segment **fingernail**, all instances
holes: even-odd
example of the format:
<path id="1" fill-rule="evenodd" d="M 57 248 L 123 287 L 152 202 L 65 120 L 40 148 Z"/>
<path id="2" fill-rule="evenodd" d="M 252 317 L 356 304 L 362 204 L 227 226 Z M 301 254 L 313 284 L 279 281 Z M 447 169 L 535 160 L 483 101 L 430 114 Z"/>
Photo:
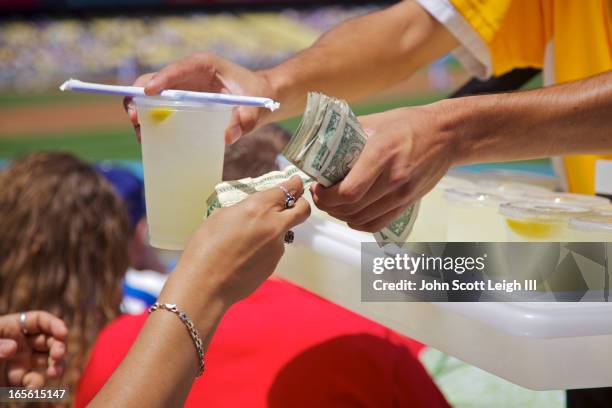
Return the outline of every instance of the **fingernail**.
<path id="1" fill-rule="evenodd" d="M 231 136 L 230 144 L 232 144 L 238 140 L 241 136 L 242 132 L 240 125 L 234 125 L 230 130 L 230 138 Z"/>
<path id="2" fill-rule="evenodd" d="M 374 129 L 369 128 L 365 128 L 364 130 L 367 136 L 371 136 L 375 133 Z"/>

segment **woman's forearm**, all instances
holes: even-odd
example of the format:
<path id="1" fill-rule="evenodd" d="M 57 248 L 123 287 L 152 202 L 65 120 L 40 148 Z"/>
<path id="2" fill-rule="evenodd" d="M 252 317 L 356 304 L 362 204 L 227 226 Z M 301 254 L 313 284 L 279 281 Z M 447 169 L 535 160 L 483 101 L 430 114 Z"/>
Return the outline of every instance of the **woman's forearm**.
<path id="1" fill-rule="evenodd" d="M 185 325 L 176 314 L 160 309 L 150 315 L 130 351 L 110 379 L 92 401 L 91 406 L 159 407 L 182 406 L 198 373 L 199 365 L 196 349 Z M 194 296 L 170 280 L 159 298 L 159 303 L 175 303 L 178 309 L 185 312 L 190 319 L 194 322 L 206 349 L 226 306 L 212 293 L 204 293 Z M 173 271 L 178 275 L 183 271 Z"/>
<path id="2" fill-rule="evenodd" d="M 439 102 L 434 108 L 439 114 L 441 128 L 449 134 L 456 146 L 457 153 L 454 164 L 528 159 L 532 158 L 571 154 L 612 152 L 612 71 L 589 78 L 571 83 L 524 92 L 469 97 Z"/>

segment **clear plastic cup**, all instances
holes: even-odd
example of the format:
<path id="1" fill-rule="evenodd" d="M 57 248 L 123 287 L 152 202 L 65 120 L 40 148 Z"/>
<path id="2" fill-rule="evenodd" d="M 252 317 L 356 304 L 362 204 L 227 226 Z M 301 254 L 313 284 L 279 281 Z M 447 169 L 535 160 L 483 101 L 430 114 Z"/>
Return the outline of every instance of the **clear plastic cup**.
<path id="1" fill-rule="evenodd" d="M 419 213 L 411 233 L 407 240 L 411 242 L 446 242 L 447 234 L 448 206 L 444 197 L 444 190 L 452 188 L 460 191 L 467 190 L 474 190 L 475 184 L 467 178 L 461 176 L 446 174 L 430 192 L 423 197 L 419 209 Z"/>
<path id="2" fill-rule="evenodd" d="M 531 195 L 539 195 L 544 196 L 553 194 L 552 190 L 536 185 L 518 182 L 504 181 L 486 179 L 477 182 L 478 187 L 483 191 L 499 196 L 506 200 L 521 200 Z"/>
<path id="3" fill-rule="evenodd" d="M 501 204 L 499 211 L 504 217 L 506 228 L 508 241 L 513 242 L 534 241 L 557 242 L 573 241 L 571 232 L 568 228 L 568 222 L 570 218 L 588 214 L 591 210 L 585 207 L 575 206 L 550 202 L 518 201 L 516 202 L 509 202 Z"/>
<path id="4" fill-rule="evenodd" d="M 610 204 L 610 202 L 607 198 L 591 195 L 568 193 L 551 192 L 543 194 L 536 194 L 530 193 L 525 196 L 528 201 L 533 201 L 574 206 L 579 206 L 591 208 L 594 208 Z"/>
<path id="5" fill-rule="evenodd" d="M 182 250 L 204 217 L 207 198 L 221 179 L 224 154 L 224 131 L 230 119 L 232 107 L 227 105 L 207 104 L 176 101 L 153 97 L 134 97 L 137 108 L 141 132 L 147 218 L 151 245 L 162 249 Z"/>
<path id="6" fill-rule="evenodd" d="M 454 189 L 447 189 L 444 194 L 448 206 L 447 237 L 447 242 L 489 242 L 504 241 L 505 235 L 505 226 L 503 218 L 498 215 L 498 208 L 503 199 L 496 195 L 488 193 L 476 191 L 461 191 Z"/>
<path id="7" fill-rule="evenodd" d="M 600 215 L 612 217 L 612 204 L 604 204 L 606 205 L 597 206 L 593 208 L 594 212 Z"/>
<path id="8" fill-rule="evenodd" d="M 454 173 L 452 174 L 447 174 L 443 176 L 436 186 L 438 188 L 443 192 L 445 190 L 450 189 L 459 190 L 457 191 L 471 190 L 469 191 L 476 189 L 476 184 L 473 180 L 474 176 L 470 175 L 460 175 L 460 173 Z"/>
<path id="9" fill-rule="evenodd" d="M 569 228 L 575 241 L 582 242 L 612 242 L 612 212 L 607 215 L 594 212 L 590 214 L 573 218 L 569 221 Z"/>

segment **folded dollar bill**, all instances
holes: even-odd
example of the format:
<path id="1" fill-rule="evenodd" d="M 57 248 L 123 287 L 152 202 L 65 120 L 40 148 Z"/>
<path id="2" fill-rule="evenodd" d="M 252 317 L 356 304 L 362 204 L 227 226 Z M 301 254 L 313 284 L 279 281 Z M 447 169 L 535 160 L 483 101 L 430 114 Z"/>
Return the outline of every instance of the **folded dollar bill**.
<path id="1" fill-rule="evenodd" d="M 299 174 L 305 183 L 316 181 L 326 187 L 336 184 L 348 174 L 365 146 L 367 135 L 346 102 L 317 92 L 310 92 L 308 96 L 306 108 L 301 122 L 292 138 L 283 151 L 283 155 L 293 164 L 282 171 L 274 171 L 259 177 L 219 183 L 207 202 L 207 216 L 216 208 L 233 205 L 256 191 L 261 191 L 281 183 L 295 174 Z M 406 210 L 395 220 L 380 231 L 374 234 L 377 242 L 382 245 L 388 242 L 405 242 L 413 227 L 418 211 L 418 202 Z"/>
<path id="2" fill-rule="evenodd" d="M 217 208 L 226 207 L 233 205 L 243 200 L 251 194 L 259 191 L 263 191 L 275 186 L 287 180 L 295 175 L 300 175 L 305 187 L 313 181 L 308 176 L 293 165 L 289 165 L 283 171 L 273 171 L 256 178 L 244 178 L 239 180 L 225 181 L 220 183 L 215 186 L 215 191 L 211 194 L 207 200 L 207 205 L 206 218 Z"/>

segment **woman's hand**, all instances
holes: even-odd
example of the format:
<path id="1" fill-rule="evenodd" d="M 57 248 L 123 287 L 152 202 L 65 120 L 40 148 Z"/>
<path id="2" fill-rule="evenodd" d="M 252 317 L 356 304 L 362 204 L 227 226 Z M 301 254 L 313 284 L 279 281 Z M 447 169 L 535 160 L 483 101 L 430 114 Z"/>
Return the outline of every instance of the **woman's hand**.
<path id="1" fill-rule="evenodd" d="M 0 387 L 22 387 L 33 388 L 42 387 L 48 379 L 58 378 L 62 374 L 66 352 L 66 341 L 68 330 L 63 321 L 48 312 L 40 311 L 25 312 L 25 324 L 20 323 L 20 314 L 11 314 L 0 317 Z M 26 328 L 26 333 L 22 332 L 22 327 Z"/>
<path id="2" fill-rule="evenodd" d="M 191 239 L 179 263 L 168 279 L 157 302 L 174 304 L 193 321 L 206 349 L 220 319 L 229 306 L 252 292 L 271 275 L 284 251 L 283 239 L 288 230 L 306 219 L 311 211 L 309 205 L 302 196 L 303 186 L 300 177 L 294 176 L 282 185 L 298 200 L 293 208 L 284 209 L 285 194 L 279 187 L 256 193 L 232 207 L 217 209 L 200 227 Z M 163 311 L 159 311 L 150 315 L 138 338 L 117 370 L 91 403 L 91 407 L 122 406 L 182 406 L 199 368 L 193 342 L 183 324 L 174 314 Z"/>
<path id="3" fill-rule="evenodd" d="M 254 291 L 274 270 L 284 252 L 284 236 L 289 229 L 303 222 L 311 214 L 308 202 L 302 197 L 303 189 L 302 181 L 297 175 L 282 184 L 297 200 L 294 208 L 284 209 L 285 193 L 278 187 L 260 192 L 231 207 L 217 209 L 197 230 L 184 252 L 178 265 L 160 296 L 160 302 L 176 303 L 181 308 L 191 309 L 188 313 L 210 315 L 210 305 L 201 305 L 203 297 L 217 303 L 224 309 Z"/>
<path id="4" fill-rule="evenodd" d="M 144 87 L 146 95 L 155 95 L 166 89 L 174 89 L 256 96 L 261 96 L 274 98 L 271 85 L 263 73 L 257 73 L 210 53 L 198 52 L 169 65 L 158 72 L 145 74 L 140 77 L 135 81 L 134 86 Z M 270 112 L 261 108 L 245 106 L 234 107 L 230 122 L 225 132 L 226 143 L 233 143 L 243 134 L 251 131 L 262 124 L 262 118 Z M 124 98 L 124 106 L 135 128 L 138 140 L 140 140 L 140 129 L 136 109 L 130 98 Z"/>
<path id="5" fill-rule="evenodd" d="M 312 186 L 313 200 L 318 207 L 333 216 L 348 223 L 351 228 L 369 232 L 377 232 L 396 218 L 412 203 L 430 191 L 453 163 L 456 156 L 456 144 L 451 133 L 440 127 L 438 119 L 439 105 L 433 104 L 420 107 L 402 108 L 360 117 L 359 120 L 370 135 L 363 151 L 346 178 L 336 185 L 326 188 L 318 184 Z"/>

